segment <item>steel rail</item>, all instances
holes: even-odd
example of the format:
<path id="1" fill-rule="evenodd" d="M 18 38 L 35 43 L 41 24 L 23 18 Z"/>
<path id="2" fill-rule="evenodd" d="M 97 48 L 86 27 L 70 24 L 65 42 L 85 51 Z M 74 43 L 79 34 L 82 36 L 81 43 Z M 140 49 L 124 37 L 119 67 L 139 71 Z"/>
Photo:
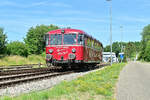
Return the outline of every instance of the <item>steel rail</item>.
<path id="1" fill-rule="evenodd" d="M 20 70 L 22 69 L 14 70 L 10 70 L 2 71 L 0 72 L 0 76 L 9 75 L 21 74 L 26 73 L 40 72 L 43 71 L 51 71 L 52 72 L 61 71 L 64 69 L 58 68 L 33 68 L 31 69 L 24 69 Z"/>
<path id="2" fill-rule="evenodd" d="M 18 69 L 29 68 L 33 68 L 33 66 L 39 66 L 40 67 L 42 65 L 46 65 L 44 64 L 38 63 L 40 64 L 31 64 L 17 65 L 11 65 L 5 66 L 7 65 L 0 66 L 0 70 L 5 70 L 14 69 Z"/>
<path id="3" fill-rule="evenodd" d="M 47 74 L 39 76 L 31 77 L 21 78 L 23 79 L 11 80 L 10 81 L 8 80 L 9 81 L 0 82 L 0 88 L 4 88 L 10 86 L 20 83 L 22 83 L 32 81 L 46 78 L 50 78 L 62 75 L 73 73 L 75 71 L 70 71 L 66 72 L 56 73 L 51 74 Z"/>
<path id="4" fill-rule="evenodd" d="M 18 78 L 27 77 L 31 76 L 40 75 L 48 73 L 51 73 L 51 71 L 46 71 L 42 72 L 31 73 L 19 74 L 15 75 L 1 76 L 0 78 L 0 82 L 3 81 L 8 80 L 12 80 Z"/>
<path id="5" fill-rule="evenodd" d="M 80 72 L 82 71 L 81 69 L 79 70 L 69 71 L 61 69 L 63 68 L 58 68 L 58 67 L 56 68 L 35 68 L 31 69 L 17 70 L 11 70 L 0 72 L 0 88 L 4 88 L 10 86 L 20 83 L 28 82 L 40 79 L 49 78 L 62 75 L 72 73 L 76 71 L 76 72 Z M 97 67 L 96 65 L 94 69 L 100 68 L 109 65 L 107 64 L 99 64 Z M 86 69 L 85 71 L 87 71 Z"/>

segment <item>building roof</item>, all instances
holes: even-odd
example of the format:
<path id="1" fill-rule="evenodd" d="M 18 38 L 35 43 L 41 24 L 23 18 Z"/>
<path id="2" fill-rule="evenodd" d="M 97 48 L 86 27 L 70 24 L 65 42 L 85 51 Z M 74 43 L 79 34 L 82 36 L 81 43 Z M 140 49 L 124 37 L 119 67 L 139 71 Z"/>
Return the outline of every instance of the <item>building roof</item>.
<path id="1" fill-rule="evenodd" d="M 102 54 L 109 54 L 110 56 L 111 52 L 102 52 Z M 115 54 L 113 51 L 112 54 Z"/>

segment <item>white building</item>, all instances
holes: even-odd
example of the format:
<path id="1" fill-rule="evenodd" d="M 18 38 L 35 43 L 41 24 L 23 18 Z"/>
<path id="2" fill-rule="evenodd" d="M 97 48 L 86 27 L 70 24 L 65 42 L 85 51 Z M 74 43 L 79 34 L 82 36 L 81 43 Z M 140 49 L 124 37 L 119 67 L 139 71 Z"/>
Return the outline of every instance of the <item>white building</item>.
<path id="1" fill-rule="evenodd" d="M 111 58 L 111 52 L 105 52 L 101 53 L 103 54 L 103 62 L 107 62 L 106 63 L 110 62 Z M 118 58 L 117 58 L 115 53 L 113 51 L 112 53 L 112 61 L 113 63 L 118 62 Z"/>

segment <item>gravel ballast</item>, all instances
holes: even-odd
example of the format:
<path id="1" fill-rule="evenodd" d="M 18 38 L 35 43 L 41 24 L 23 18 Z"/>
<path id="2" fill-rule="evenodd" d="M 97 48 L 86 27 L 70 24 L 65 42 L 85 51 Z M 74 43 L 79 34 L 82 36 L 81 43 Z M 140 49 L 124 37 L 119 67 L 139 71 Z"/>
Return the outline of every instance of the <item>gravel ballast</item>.
<path id="1" fill-rule="evenodd" d="M 77 78 L 78 77 L 82 76 L 91 72 L 93 72 L 97 70 L 101 70 L 104 68 L 99 68 L 101 69 L 91 70 L 93 71 L 82 72 L 69 74 L 55 77 L 53 78 L 46 79 L 34 81 L 32 82 L 20 84 L 10 87 L 8 87 L 4 89 L 0 89 L 0 96 L 17 96 L 24 93 L 30 93 L 28 92 L 38 91 L 50 88 L 64 80 L 70 81 Z"/>

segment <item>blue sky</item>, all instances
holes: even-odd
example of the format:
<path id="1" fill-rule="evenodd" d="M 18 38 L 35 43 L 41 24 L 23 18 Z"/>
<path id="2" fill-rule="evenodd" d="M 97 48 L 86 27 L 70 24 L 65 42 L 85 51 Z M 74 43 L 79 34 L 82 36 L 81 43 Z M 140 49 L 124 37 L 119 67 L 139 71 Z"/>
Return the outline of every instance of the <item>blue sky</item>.
<path id="1" fill-rule="evenodd" d="M 8 36 L 8 40 L 11 41 L 17 40 L 22 41 L 26 34 L 29 28 L 32 26 L 43 24 L 47 25 L 52 24 L 58 25 L 60 27 L 69 27 L 77 29 L 81 29 L 85 31 L 89 34 L 95 37 L 99 40 L 105 45 L 109 44 L 109 22 L 110 24 L 109 17 L 109 2 L 106 2 L 106 0 L 0 0 L 1 1 L 0 6 L 0 27 L 3 27 Z M 150 20 L 150 10 L 149 12 L 150 4 L 150 0 L 113 0 L 112 3 L 112 9 L 113 35 L 113 42 L 116 41 L 121 41 L 121 37 L 120 26 L 123 26 L 123 41 L 127 42 L 128 41 L 140 41 L 141 37 L 140 33 L 141 33 L 144 26 L 149 24 Z"/>

